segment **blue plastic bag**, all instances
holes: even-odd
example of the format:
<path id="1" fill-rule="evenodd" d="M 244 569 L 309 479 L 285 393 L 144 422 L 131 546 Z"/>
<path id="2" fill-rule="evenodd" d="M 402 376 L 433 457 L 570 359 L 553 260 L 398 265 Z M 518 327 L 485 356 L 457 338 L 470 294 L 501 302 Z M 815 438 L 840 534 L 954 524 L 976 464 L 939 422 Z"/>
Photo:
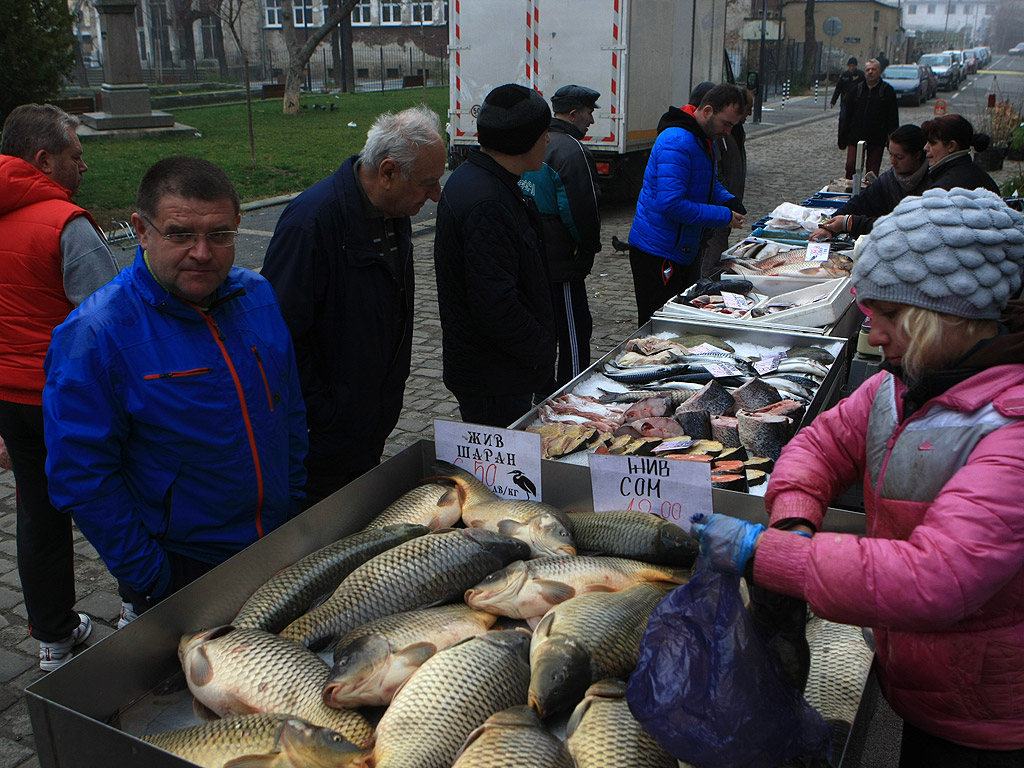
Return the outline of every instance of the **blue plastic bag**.
<path id="1" fill-rule="evenodd" d="M 639 664 L 627 684 L 627 701 L 636 719 L 672 756 L 701 768 L 773 768 L 799 756 L 830 758 L 831 754 L 831 730 L 822 718 L 787 681 L 756 631 L 739 593 L 739 577 L 714 571 L 701 554 L 695 574 L 688 584 L 671 592 L 655 607 L 640 648 Z"/>

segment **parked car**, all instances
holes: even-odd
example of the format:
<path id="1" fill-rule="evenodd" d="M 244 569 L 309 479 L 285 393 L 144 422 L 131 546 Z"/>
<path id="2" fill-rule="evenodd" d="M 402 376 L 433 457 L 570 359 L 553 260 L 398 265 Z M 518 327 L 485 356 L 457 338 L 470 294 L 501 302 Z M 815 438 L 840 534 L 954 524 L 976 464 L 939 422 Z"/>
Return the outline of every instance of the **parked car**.
<path id="1" fill-rule="evenodd" d="M 964 60 L 962 51 L 952 50 L 941 51 L 951 56 L 953 61 L 956 65 L 957 82 L 956 87 L 958 88 L 960 84 L 966 79 L 965 61 Z"/>
<path id="2" fill-rule="evenodd" d="M 982 66 L 988 66 L 991 62 L 992 57 L 990 48 L 987 46 L 982 46 L 979 50 L 982 54 Z"/>
<path id="3" fill-rule="evenodd" d="M 938 79 L 931 67 L 927 66 L 922 66 L 921 69 L 925 72 L 928 83 L 928 92 L 925 100 L 931 99 L 937 95 L 938 89 Z"/>
<path id="4" fill-rule="evenodd" d="M 949 91 L 956 90 L 960 81 L 959 66 L 949 53 L 924 54 L 917 62 L 919 66 L 926 66 L 931 68 L 937 79 L 939 87 Z"/>
<path id="5" fill-rule="evenodd" d="M 977 57 L 973 49 L 964 50 L 963 54 L 965 62 L 965 73 L 968 75 L 977 73 L 979 65 Z"/>
<path id="6" fill-rule="evenodd" d="M 913 64 L 903 64 L 901 65 L 890 65 L 884 72 L 883 79 L 891 85 L 896 93 L 898 101 L 902 102 L 906 101 L 912 106 L 918 106 L 928 98 L 928 76 L 924 67 Z"/>
<path id="7" fill-rule="evenodd" d="M 1008 55 L 1024 55 L 1024 42 L 1020 42 L 1008 51 Z"/>

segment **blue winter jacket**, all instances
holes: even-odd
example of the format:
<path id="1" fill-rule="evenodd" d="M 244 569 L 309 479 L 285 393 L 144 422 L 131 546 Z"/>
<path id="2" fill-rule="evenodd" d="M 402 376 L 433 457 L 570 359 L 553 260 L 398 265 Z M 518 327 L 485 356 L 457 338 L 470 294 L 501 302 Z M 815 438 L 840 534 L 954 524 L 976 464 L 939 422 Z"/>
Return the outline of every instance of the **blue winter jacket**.
<path id="1" fill-rule="evenodd" d="M 45 363 L 47 375 L 43 396 L 49 489 L 54 507 L 70 513 L 115 576 L 142 593 L 162 597 L 171 576 L 165 550 L 210 563 L 220 563 L 301 511 L 305 480 L 304 458 L 307 448 L 305 413 L 290 337 L 271 286 L 251 270 L 233 267 L 206 311 L 169 294 L 150 274 L 140 250 L 133 264 L 80 305 L 54 332 Z"/>
<path id="2" fill-rule="evenodd" d="M 683 264 L 691 264 L 698 254 L 703 229 L 728 226 L 733 213 L 727 206 L 734 198 L 716 178 L 714 153 L 695 118 L 680 110 L 672 110 L 675 124 L 662 130 L 655 142 L 646 169 L 629 238 L 629 244 L 650 254 Z"/>

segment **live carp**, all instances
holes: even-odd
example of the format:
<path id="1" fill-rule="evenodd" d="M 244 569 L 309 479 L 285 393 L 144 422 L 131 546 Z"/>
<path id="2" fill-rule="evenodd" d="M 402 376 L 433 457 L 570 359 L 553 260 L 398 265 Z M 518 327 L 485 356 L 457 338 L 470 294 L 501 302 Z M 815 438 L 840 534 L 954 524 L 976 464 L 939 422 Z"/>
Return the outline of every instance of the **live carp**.
<path id="1" fill-rule="evenodd" d="M 240 629 L 224 626 L 181 637 L 178 652 L 189 689 L 200 703 L 221 717 L 262 712 L 299 717 L 313 725 L 333 729 L 361 749 L 372 743 L 373 729 L 363 716 L 354 711 L 329 708 L 322 701 L 322 689 L 330 667 L 313 652 L 279 636 L 253 629 Z"/>
<path id="2" fill-rule="evenodd" d="M 230 623 L 237 628 L 251 628 L 276 633 L 307 611 L 318 598 L 333 591 L 343 579 L 357 567 L 382 552 L 404 542 L 427 533 L 427 526 L 403 523 L 363 531 L 328 545 L 302 558 L 273 576 L 253 593 Z"/>
<path id="3" fill-rule="evenodd" d="M 470 473 L 450 463 L 439 461 L 434 466 L 440 477 L 455 482 L 459 490 L 462 508 L 462 519 L 466 526 L 494 531 L 526 542 L 534 556 L 544 555 L 575 554 L 575 549 L 561 510 L 551 505 L 536 501 L 503 498 L 496 495 L 482 482 Z"/>
<path id="4" fill-rule="evenodd" d="M 623 557 L 653 563 L 689 567 L 696 559 L 698 546 L 696 540 L 679 526 L 650 513 L 630 511 L 614 511 L 610 512 L 569 512 L 568 518 L 578 549 L 582 552 Z"/>
<path id="5" fill-rule="evenodd" d="M 374 756 L 376 768 L 449 768 L 469 735 L 495 713 L 525 701 L 530 677 L 528 661 L 530 634 L 522 630 L 488 632 L 455 644 L 431 657 L 398 692 L 378 724 Z"/>
<path id="6" fill-rule="evenodd" d="M 470 735 L 452 768 L 567 768 L 575 768 L 575 764 L 564 742 L 548 732 L 534 711 L 524 705 L 518 705 L 496 713 L 490 717 Z"/>
<path id="7" fill-rule="evenodd" d="M 581 700 L 590 685 L 606 677 L 628 677 L 636 666 L 641 642 L 651 612 L 666 592 L 650 584 L 639 584 L 615 593 L 589 593 L 572 598 L 554 607 L 546 613 L 534 631 L 530 654 L 531 678 L 528 703 L 543 717 L 572 708 Z"/>
<path id="8" fill-rule="evenodd" d="M 286 715 L 251 714 L 212 721 L 199 725 L 141 737 L 147 742 L 205 768 L 221 768 L 225 766 L 244 768 L 361 768 L 367 765 L 371 753 L 357 747 L 340 735 L 327 728 L 316 727 L 300 719 Z"/>
<path id="9" fill-rule="evenodd" d="M 496 616 L 471 609 L 463 603 L 395 614 L 369 622 L 342 637 L 335 646 L 333 667 L 323 693 L 324 702 L 333 707 L 386 706 L 390 702 L 396 690 L 429 658 L 439 650 L 465 638 L 487 631 L 496 621 Z"/>
<path id="10" fill-rule="evenodd" d="M 522 619 L 529 619 L 543 616 L 551 607 L 579 594 L 597 591 L 609 592 L 621 590 L 640 582 L 665 582 L 684 585 L 689 579 L 689 570 L 657 565 L 624 558 L 579 556 L 581 557 L 549 557 L 513 563 L 504 569 L 494 573 L 466 592 L 465 601 L 471 607 L 504 616 Z"/>
<path id="11" fill-rule="evenodd" d="M 454 487 L 435 483 L 426 483 L 414 488 L 401 496 L 366 526 L 363 530 L 368 530 L 401 523 L 412 523 L 426 526 L 432 530 L 450 527 L 460 519 L 462 512 L 458 491 Z"/>
<path id="12" fill-rule="evenodd" d="M 509 562 L 529 556 L 529 548 L 522 542 L 504 535 L 477 529 L 459 529 L 433 532 L 399 545 L 378 555 L 357 568 L 344 580 L 326 601 L 294 621 L 281 632 L 281 636 L 305 645 L 319 645 L 324 639 L 334 639 L 374 619 L 397 613 L 441 604 L 455 600 L 486 575 L 499 569 Z"/>

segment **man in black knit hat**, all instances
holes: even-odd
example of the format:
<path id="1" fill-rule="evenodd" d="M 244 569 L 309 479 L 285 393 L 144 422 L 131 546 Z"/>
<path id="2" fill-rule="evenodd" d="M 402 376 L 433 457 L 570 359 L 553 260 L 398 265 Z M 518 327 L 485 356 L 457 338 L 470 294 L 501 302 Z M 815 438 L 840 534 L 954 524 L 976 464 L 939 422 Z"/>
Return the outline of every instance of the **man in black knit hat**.
<path id="1" fill-rule="evenodd" d="M 533 199 L 517 186 L 521 174 L 541 168 L 547 147 L 551 113 L 544 99 L 535 90 L 509 83 L 489 92 L 476 120 L 480 145 L 449 178 L 438 205 L 434 255 L 442 333 L 444 384 L 457 397 L 463 421 L 505 427 L 532 408 L 533 393 L 540 391 L 552 376 L 555 354 L 555 332 L 540 216 Z"/>

